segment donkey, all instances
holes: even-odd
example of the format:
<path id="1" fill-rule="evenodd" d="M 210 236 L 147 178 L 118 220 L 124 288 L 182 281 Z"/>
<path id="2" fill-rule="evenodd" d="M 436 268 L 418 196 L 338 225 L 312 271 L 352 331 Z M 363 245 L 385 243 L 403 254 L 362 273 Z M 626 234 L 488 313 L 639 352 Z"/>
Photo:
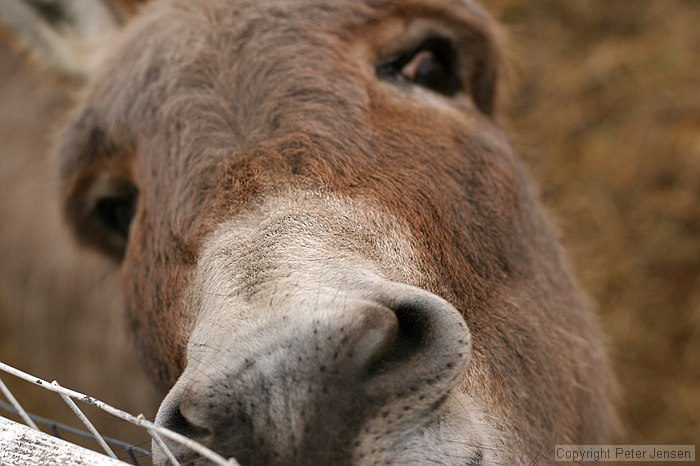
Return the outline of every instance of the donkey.
<path id="1" fill-rule="evenodd" d="M 611 378 L 595 322 L 582 297 L 530 179 L 495 119 L 502 50 L 493 19 L 472 0 L 154 0 L 139 6 L 74 0 L 48 3 L 11 0 L 0 7 L 12 19 L 12 4 L 32 21 L 7 20 L 11 31 L 47 68 L 84 82 L 56 146 L 64 216 L 80 243 L 99 251 L 117 265 L 129 331 L 157 386 L 166 394 L 156 421 L 247 465 L 496 464 L 554 464 L 553 445 L 604 443 L 612 423 Z M 182 462 L 202 464 L 202 458 L 173 446 Z"/>

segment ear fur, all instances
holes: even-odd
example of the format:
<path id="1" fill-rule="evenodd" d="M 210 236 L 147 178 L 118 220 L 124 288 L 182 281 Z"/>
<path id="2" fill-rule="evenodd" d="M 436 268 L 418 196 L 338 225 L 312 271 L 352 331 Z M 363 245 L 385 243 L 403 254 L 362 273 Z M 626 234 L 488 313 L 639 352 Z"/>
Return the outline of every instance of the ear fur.
<path id="1" fill-rule="evenodd" d="M 4 29 L 14 44 L 27 51 L 38 64 L 66 76 L 81 79 L 88 74 L 97 52 L 118 28 L 123 21 L 121 10 L 109 0 L 1 0 L 0 5 L 0 29 Z"/>

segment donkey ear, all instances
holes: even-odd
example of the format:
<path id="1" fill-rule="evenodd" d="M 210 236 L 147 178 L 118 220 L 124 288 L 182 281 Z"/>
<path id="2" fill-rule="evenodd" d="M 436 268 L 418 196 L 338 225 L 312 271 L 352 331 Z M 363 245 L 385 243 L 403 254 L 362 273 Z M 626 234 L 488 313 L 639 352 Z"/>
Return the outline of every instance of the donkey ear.
<path id="1" fill-rule="evenodd" d="M 124 14 L 120 6 L 109 0 L 0 0 L 0 31 L 5 30 L 16 44 L 30 53 L 39 64 L 61 74 L 76 78 L 82 78 L 87 75 L 97 52 L 118 28 L 124 20 Z"/>

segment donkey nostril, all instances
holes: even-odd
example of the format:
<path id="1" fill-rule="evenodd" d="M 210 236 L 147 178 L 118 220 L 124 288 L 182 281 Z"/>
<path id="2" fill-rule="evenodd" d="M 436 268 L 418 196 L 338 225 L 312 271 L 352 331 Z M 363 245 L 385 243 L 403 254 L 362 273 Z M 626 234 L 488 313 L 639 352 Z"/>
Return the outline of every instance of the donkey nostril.
<path id="1" fill-rule="evenodd" d="M 369 366 L 367 384 L 367 388 L 375 394 L 384 393 L 390 396 L 412 396 L 421 401 L 427 397 L 424 404 L 429 405 L 445 396 L 464 375 L 471 356 L 471 340 L 469 331 L 460 313 L 447 302 L 435 295 L 423 290 L 400 284 L 386 286 L 384 296 L 378 301 L 393 311 L 396 321 L 396 330 L 380 356 Z"/>
<path id="2" fill-rule="evenodd" d="M 183 415 L 179 405 L 178 405 L 171 411 L 170 415 L 164 423 L 164 427 L 190 438 L 197 439 L 201 439 L 210 436 L 211 432 L 209 429 L 195 425 L 191 422 Z"/>
<path id="3" fill-rule="evenodd" d="M 376 359 L 382 357 L 391 345 L 395 338 L 398 327 L 398 322 L 395 313 L 390 309 L 383 306 L 373 305 L 368 305 L 364 310 L 359 321 L 360 323 L 354 328 L 347 330 L 343 327 L 341 329 L 341 334 L 350 336 L 352 342 L 351 346 L 351 350 L 354 354 L 353 358 L 362 368 L 371 367 Z"/>
<path id="4" fill-rule="evenodd" d="M 374 362 L 369 371 L 369 375 L 373 376 L 383 372 L 390 371 L 393 367 L 413 358 L 416 355 L 420 354 L 430 338 L 431 324 L 429 316 L 422 310 L 418 307 L 407 305 L 401 305 L 394 309 L 395 316 L 398 322 L 398 329 L 393 340 L 383 355 Z"/>

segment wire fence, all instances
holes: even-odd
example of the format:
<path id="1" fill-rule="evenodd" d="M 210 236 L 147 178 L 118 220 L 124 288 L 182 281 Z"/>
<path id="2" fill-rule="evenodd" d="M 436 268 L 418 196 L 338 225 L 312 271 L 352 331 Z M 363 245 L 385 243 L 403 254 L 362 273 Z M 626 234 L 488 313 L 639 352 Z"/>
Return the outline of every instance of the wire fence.
<path id="1" fill-rule="evenodd" d="M 117 418 L 145 429 L 153 441 L 173 466 L 181 465 L 163 439 L 166 438 L 191 450 L 216 465 L 223 466 L 241 466 L 234 458 L 227 459 L 206 447 L 182 435 L 155 424 L 147 419 L 141 414 L 137 416 L 125 412 L 92 397 L 61 386 L 55 380 L 51 383 L 26 373 L 4 363 L 0 362 L 0 371 L 10 374 L 32 384 L 59 395 L 85 427 L 87 432 L 27 412 L 0 377 L 0 390 L 9 403 L 0 402 L 0 409 L 18 415 L 26 425 L 35 430 L 41 432 L 37 424 L 41 424 L 48 427 L 54 436 L 61 438 L 60 432 L 70 433 L 83 438 L 94 438 L 106 455 L 116 460 L 118 459 L 112 448 L 117 447 L 125 450 L 133 464 L 138 465 L 138 456 L 144 457 L 151 456 L 151 452 L 143 448 L 101 435 L 91 422 L 73 400 L 77 400 L 83 403 L 94 406 Z"/>
<path id="2" fill-rule="evenodd" d="M 68 441 L 65 437 L 65 433 L 78 438 L 90 440 L 94 438 L 92 434 L 88 432 L 60 422 L 34 414 L 27 413 L 30 418 L 38 425 L 46 427 L 51 434 L 56 438 Z M 139 458 L 142 459 L 151 457 L 151 451 L 133 444 L 106 436 L 102 436 L 105 441 L 113 450 L 116 449 L 124 451 L 130 463 L 136 466 L 140 466 Z M 19 416 L 21 413 L 10 404 L 0 400 L 0 411 L 10 414 Z"/>

